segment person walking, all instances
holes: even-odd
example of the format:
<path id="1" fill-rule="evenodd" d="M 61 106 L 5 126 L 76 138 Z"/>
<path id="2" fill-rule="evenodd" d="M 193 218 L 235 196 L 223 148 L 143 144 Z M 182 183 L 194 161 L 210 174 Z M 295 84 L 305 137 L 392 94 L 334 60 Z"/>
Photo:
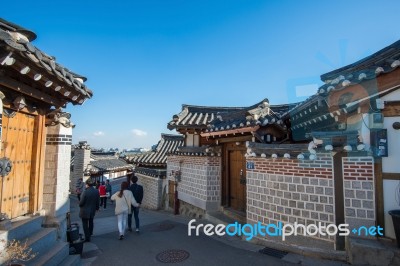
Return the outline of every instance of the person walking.
<path id="1" fill-rule="evenodd" d="M 95 214 L 99 209 L 99 192 L 93 186 L 93 184 L 89 178 L 85 183 L 86 184 L 86 188 L 82 194 L 81 198 L 79 203 L 80 209 L 79 217 L 82 219 L 82 223 L 85 236 L 85 242 L 90 242 L 94 227 L 93 221 Z"/>
<path id="2" fill-rule="evenodd" d="M 106 182 L 102 181 L 100 186 L 99 187 L 100 202 L 100 206 L 104 208 L 105 211 L 106 209 L 107 201 L 106 188 L 105 183 Z"/>
<path id="3" fill-rule="evenodd" d="M 111 201 L 112 190 L 112 187 L 109 180 L 106 180 L 106 193 L 107 199 L 108 197 Z M 112 205 L 112 200 L 111 203 Z"/>
<path id="4" fill-rule="evenodd" d="M 79 178 L 76 183 L 76 187 L 75 185 L 76 190 L 75 190 L 77 194 L 78 201 L 80 201 L 81 195 L 83 192 L 85 188 L 85 185 L 82 178 Z"/>
<path id="5" fill-rule="evenodd" d="M 129 188 L 133 195 L 136 201 L 140 204 L 142 203 L 143 195 L 143 188 L 141 185 L 137 184 L 138 179 L 136 175 L 133 174 L 135 173 L 131 173 L 131 184 Z M 138 234 L 140 231 L 139 210 L 141 208 L 133 206 L 133 213 L 135 221 L 136 231 Z M 132 232 L 132 213 L 128 215 L 128 231 Z"/>
<path id="6" fill-rule="evenodd" d="M 136 206 L 134 207 L 139 207 L 139 204 L 138 204 L 133 196 L 132 192 L 128 189 L 128 182 L 125 181 L 121 183 L 121 190 L 112 195 L 111 200 L 115 201 L 115 215 L 117 215 L 118 222 L 119 238 L 121 241 L 124 237 L 126 227 L 127 217 L 130 212 L 131 214 L 131 205 Z"/>

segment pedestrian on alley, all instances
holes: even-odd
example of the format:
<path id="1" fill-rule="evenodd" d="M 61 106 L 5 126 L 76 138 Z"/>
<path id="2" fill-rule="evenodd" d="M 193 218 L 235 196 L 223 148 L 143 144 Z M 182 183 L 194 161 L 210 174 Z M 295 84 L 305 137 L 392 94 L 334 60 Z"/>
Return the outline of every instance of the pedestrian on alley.
<path id="1" fill-rule="evenodd" d="M 105 211 L 106 209 L 107 201 L 106 186 L 104 181 L 102 181 L 100 186 L 99 187 L 100 202 L 100 206 L 104 208 Z"/>
<path id="2" fill-rule="evenodd" d="M 109 180 L 107 178 L 106 183 L 106 191 L 107 199 L 108 197 L 111 201 L 112 190 L 112 187 Z M 111 203 L 112 205 L 112 200 Z"/>
<path id="3" fill-rule="evenodd" d="M 98 190 L 93 187 L 93 182 L 89 179 L 85 181 L 86 188 L 82 194 L 81 198 L 79 203 L 80 209 L 79 217 L 82 219 L 82 223 L 85 236 L 85 242 L 90 242 L 93 232 L 94 226 L 93 222 L 95 214 L 99 209 L 99 194 Z"/>
<path id="4" fill-rule="evenodd" d="M 129 189 L 132 193 L 136 201 L 140 204 L 142 203 L 143 195 L 143 188 L 141 185 L 137 184 L 138 179 L 136 175 L 134 173 L 130 173 L 130 177 L 131 183 Z M 136 230 L 137 234 L 138 233 L 140 232 L 139 209 L 139 207 L 132 206 L 132 213 L 128 215 L 128 231 L 132 232 L 132 214 L 134 215 Z"/>
<path id="5" fill-rule="evenodd" d="M 83 192 L 85 188 L 85 185 L 82 178 L 79 178 L 76 183 L 76 187 L 75 185 L 76 190 L 75 190 L 77 194 L 78 201 L 80 201 L 81 195 Z"/>
<path id="6" fill-rule="evenodd" d="M 139 207 L 139 204 L 138 204 L 133 196 L 132 192 L 128 189 L 128 182 L 125 181 L 121 183 L 121 190 L 112 195 L 111 200 L 115 201 L 116 202 L 115 207 L 115 215 L 117 215 L 118 222 L 119 238 L 121 241 L 124 237 L 125 232 L 128 214 L 132 213 L 131 212 L 131 205 L 136 206 L 134 207 Z"/>

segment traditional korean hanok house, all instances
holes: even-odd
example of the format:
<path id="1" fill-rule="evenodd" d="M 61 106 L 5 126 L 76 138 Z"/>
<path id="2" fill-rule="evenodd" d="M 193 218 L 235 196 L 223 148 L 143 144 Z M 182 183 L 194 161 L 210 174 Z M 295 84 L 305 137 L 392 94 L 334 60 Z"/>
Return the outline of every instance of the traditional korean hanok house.
<path id="1" fill-rule="evenodd" d="M 133 165 L 129 164 L 123 159 L 120 158 L 116 152 L 104 152 L 92 151 L 86 141 L 81 141 L 80 143 L 74 146 L 74 154 L 71 160 L 71 176 L 70 189 L 72 193 L 76 193 L 75 189 L 77 180 L 81 178 L 85 181 L 90 177 L 94 182 L 98 181 L 102 182 L 108 179 L 111 180 L 121 177 L 125 177 L 128 171 L 132 170 Z"/>
<path id="2" fill-rule="evenodd" d="M 252 166 L 247 172 L 249 203 L 247 217 L 250 223 L 264 222 L 265 224 L 281 222 L 293 224 L 296 222 L 307 226 L 321 224 L 322 226 L 348 224 L 351 234 L 348 238 L 334 234 L 330 236 L 326 230 L 309 237 L 326 241 L 320 245 L 342 250 L 346 248 L 351 262 L 357 264 L 375 264 L 378 260 L 392 263 L 395 257 L 399 258 L 398 252 L 372 244 L 371 248 L 363 249 L 369 245 L 349 237 L 375 238 L 374 234 L 367 233 L 365 228 L 380 226 L 385 236 L 394 238 L 392 221 L 387 213 L 389 209 L 400 209 L 394 197 L 398 196 L 400 169 L 399 135 L 400 71 L 400 40 L 374 54 L 355 63 L 320 76 L 325 84 L 319 88 L 317 93 L 282 115 L 283 122 L 289 130 L 289 139 L 293 142 L 309 142 L 308 148 L 299 154 L 288 153 L 285 158 L 271 153 L 271 145 L 249 143 L 247 163 Z M 385 256 L 380 255 L 384 250 Z"/>
<path id="3" fill-rule="evenodd" d="M 214 107 L 183 105 L 180 113 L 173 116 L 173 120 L 168 123 L 169 130 L 175 129 L 185 136 L 185 146 L 178 149 L 177 153 L 169 155 L 167 169 L 169 178 L 173 181 L 178 181 L 178 197 L 180 201 L 180 211 L 191 215 L 202 216 L 207 212 L 221 210 L 222 208 L 230 210 L 245 218 L 247 205 L 246 166 L 246 142 L 275 143 L 280 143 L 288 140 L 287 129 L 280 119 L 281 114 L 288 111 L 288 105 L 270 106 L 269 100 L 265 99 L 251 107 Z"/>
<path id="4" fill-rule="evenodd" d="M 69 210 L 69 168 L 71 148 L 72 130 L 73 125 L 70 121 L 70 114 L 61 111 L 69 103 L 80 105 L 93 96 L 91 92 L 84 83 L 85 78 L 69 70 L 56 62 L 55 58 L 48 55 L 33 45 L 37 34 L 0 18 L 0 126 L 1 130 L 0 167 L 0 211 L 2 217 L 0 223 L 0 239 L 8 240 L 29 238 L 28 243 L 38 255 L 32 263 L 36 265 L 43 265 L 47 263 L 54 265 L 60 264 L 69 252 L 69 245 L 65 242 L 66 236 L 66 215 Z M 4 248 L 2 241 L 0 249 Z"/>
<path id="5" fill-rule="evenodd" d="M 144 196 L 141 207 L 152 209 L 170 208 L 173 208 L 174 200 L 174 186 L 173 181 L 169 180 L 170 184 L 169 187 L 171 191 L 167 191 L 167 155 L 176 152 L 178 148 L 184 145 L 184 139 L 182 135 L 161 134 L 161 139 L 156 146 L 154 151 L 141 155 L 126 158 L 127 161 L 135 166 L 134 172 L 138 178 L 138 184 L 142 185 L 144 190 Z"/>

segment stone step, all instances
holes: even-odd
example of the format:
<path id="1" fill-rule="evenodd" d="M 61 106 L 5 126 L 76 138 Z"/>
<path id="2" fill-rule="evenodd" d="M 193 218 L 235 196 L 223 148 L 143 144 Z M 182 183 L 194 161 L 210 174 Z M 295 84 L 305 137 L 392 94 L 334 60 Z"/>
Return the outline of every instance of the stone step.
<path id="1" fill-rule="evenodd" d="M 65 265 L 61 263 L 68 258 L 66 257 L 69 257 L 69 244 L 66 242 L 56 241 L 58 242 L 53 242 L 52 247 L 53 248 L 49 248 L 46 252 L 39 254 L 32 260 L 25 263 L 26 266 L 48 266 Z M 70 265 L 74 265 L 76 264 L 72 264 Z"/>
<path id="2" fill-rule="evenodd" d="M 217 211 L 213 212 L 206 212 L 205 219 L 216 225 L 217 224 L 222 224 L 227 225 L 235 222 L 235 220 L 225 215 L 221 212 L 220 211 Z"/>
<path id="3" fill-rule="evenodd" d="M 82 265 L 81 257 L 82 256 L 78 254 L 76 255 L 70 255 L 65 258 L 59 265 L 66 266 L 77 266 Z"/>
<path id="4" fill-rule="evenodd" d="M 47 253 L 56 242 L 57 240 L 57 230 L 54 228 L 41 228 L 38 232 L 27 238 L 27 245 L 33 249 L 31 250 L 39 255 Z"/>
<path id="5" fill-rule="evenodd" d="M 400 265 L 400 251 L 395 244 L 390 242 L 383 239 L 378 241 L 377 239 L 369 239 L 353 238 L 353 237 L 347 239 L 348 254 L 349 262 L 355 265 Z"/>
<path id="6" fill-rule="evenodd" d="M 12 220 L 11 222 L 11 226 L 8 230 L 0 231 L 0 240 L 22 239 L 26 239 L 29 236 L 40 230 L 43 222 L 44 217 L 42 216 L 31 216 L 27 217 L 22 217 L 16 220 Z"/>

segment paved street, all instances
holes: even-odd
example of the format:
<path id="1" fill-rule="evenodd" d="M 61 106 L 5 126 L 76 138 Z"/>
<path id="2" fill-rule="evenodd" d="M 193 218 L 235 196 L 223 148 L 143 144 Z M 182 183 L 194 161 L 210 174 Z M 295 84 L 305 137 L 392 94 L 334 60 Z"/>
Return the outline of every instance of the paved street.
<path id="1" fill-rule="evenodd" d="M 266 255 L 258 252 L 263 247 L 246 242 L 237 237 L 210 237 L 203 235 L 196 237 L 187 235 L 187 224 L 190 219 L 185 217 L 176 216 L 164 211 L 141 210 L 141 234 L 127 232 L 124 240 L 118 240 L 117 220 L 114 214 L 114 205 L 109 205 L 107 209 L 98 212 L 94 221 L 94 235 L 90 243 L 85 243 L 82 257 L 83 265 L 165 265 L 155 257 L 166 250 L 179 250 L 174 256 L 159 257 L 159 259 L 178 259 L 188 258 L 176 265 L 282 265 L 291 265 L 295 264 L 312 265 L 341 265 L 340 263 L 306 258 L 300 255 L 288 254 L 282 259 Z M 71 221 L 81 223 L 78 215 L 79 209 L 76 197 L 71 196 Z M 79 233 L 83 233 L 82 225 Z"/>

